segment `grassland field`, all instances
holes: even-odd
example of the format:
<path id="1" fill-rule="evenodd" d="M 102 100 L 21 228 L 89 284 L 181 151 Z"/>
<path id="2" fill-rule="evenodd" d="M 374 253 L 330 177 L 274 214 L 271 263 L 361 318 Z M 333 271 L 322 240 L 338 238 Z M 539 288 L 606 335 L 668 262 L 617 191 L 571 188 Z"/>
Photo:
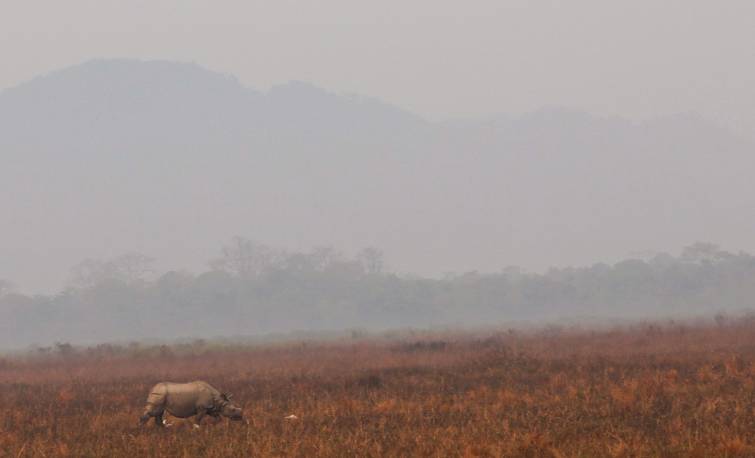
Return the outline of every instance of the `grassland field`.
<path id="1" fill-rule="evenodd" d="M 63 345 L 49 353 L 0 357 L 0 457 L 199 457 L 244 457 L 248 456 L 345 457 L 469 456 L 492 457 L 714 457 L 755 456 L 755 320 L 744 319 L 709 325 L 682 323 L 643 324 L 594 330 L 554 328 L 526 331 L 500 329 L 475 332 L 406 332 L 396 336 L 365 336 L 332 340 L 250 345 L 215 345 L 205 342 L 169 346 L 109 345 L 78 349 Z M 170 419 L 174 427 L 137 426 L 149 388 L 158 381 L 186 381 L 202 379 L 234 395 L 234 401 L 243 407 L 250 424 L 205 418 L 201 429 L 193 429 L 186 420 Z"/>

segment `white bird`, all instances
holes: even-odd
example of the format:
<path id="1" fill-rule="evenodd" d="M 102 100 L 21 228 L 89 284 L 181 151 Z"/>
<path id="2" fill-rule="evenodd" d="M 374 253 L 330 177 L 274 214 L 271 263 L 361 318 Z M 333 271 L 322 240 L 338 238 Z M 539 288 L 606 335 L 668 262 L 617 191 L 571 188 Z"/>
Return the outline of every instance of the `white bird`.
<path id="1" fill-rule="evenodd" d="M 295 420 L 299 418 L 296 415 L 292 414 L 283 418 L 289 420 Z"/>

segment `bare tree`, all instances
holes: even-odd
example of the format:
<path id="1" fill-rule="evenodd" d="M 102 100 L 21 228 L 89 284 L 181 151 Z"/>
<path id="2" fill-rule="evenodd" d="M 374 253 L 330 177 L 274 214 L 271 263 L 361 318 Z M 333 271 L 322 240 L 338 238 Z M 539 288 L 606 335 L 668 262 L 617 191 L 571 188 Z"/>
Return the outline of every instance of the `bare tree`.
<path id="1" fill-rule="evenodd" d="M 222 246 L 221 251 L 221 256 L 211 261 L 210 266 L 215 270 L 225 271 L 234 275 L 241 277 L 256 277 L 268 271 L 281 266 L 284 254 L 269 247 L 255 242 L 240 236 L 236 236 L 227 244 Z"/>
<path id="2" fill-rule="evenodd" d="M 114 269 L 123 280 L 128 283 L 133 283 L 150 280 L 154 276 L 156 272 L 154 268 L 154 258 L 138 253 L 128 253 L 118 257 L 110 262 L 114 265 Z"/>
<path id="3" fill-rule="evenodd" d="M 384 259 L 382 251 L 373 247 L 369 247 L 360 251 L 357 255 L 357 259 L 360 263 L 367 274 L 378 274 L 382 272 L 384 267 Z"/>
<path id="4" fill-rule="evenodd" d="M 148 280 L 156 273 L 153 267 L 154 259 L 139 253 L 128 253 L 112 259 L 106 260 L 86 259 L 75 266 L 71 270 L 72 283 L 77 286 L 87 288 L 105 281 L 119 281 L 128 284 L 134 284 Z"/>
<path id="5" fill-rule="evenodd" d="M 0 279 L 0 297 L 4 296 L 14 291 L 14 286 L 12 282 L 8 281 L 9 280 Z"/>
<path id="6" fill-rule="evenodd" d="M 681 255 L 681 259 L 687 262 L 697 263 L 706 262 L 716 262 L 731 256 L 731 254 L 724 251 L 716 244 L 704 242 L 698 242 L 684 248 Z"/>

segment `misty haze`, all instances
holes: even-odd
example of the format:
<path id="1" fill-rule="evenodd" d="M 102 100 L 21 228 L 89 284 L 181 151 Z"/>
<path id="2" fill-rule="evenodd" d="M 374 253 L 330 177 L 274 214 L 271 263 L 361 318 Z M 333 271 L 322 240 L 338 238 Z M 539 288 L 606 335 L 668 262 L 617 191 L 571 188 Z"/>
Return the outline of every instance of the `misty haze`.
<path id="1" fill-rule="evenodd" d="M 533 2 L 525 0 L 286 1 L 194 0 L 24 2 L 8 0 L 0 8 L 0 427 L 0 457 L 541 457 L 755 457 L 755 197 L 755 1 L 739 0 Z"/>
<path id="2" fill-rule="evenodd" d="M 732 286 L 714 269 L 735 270 L 736 279 L 755 273 L 753 259 L 742 250 L 753 250 L 755 195 L 751 191 L 752 143 L 699 116 L 687 113 L 637 122 L 548 107 L 520 116 L 435 122 L 366 96 L 334 94 L 303 82 L 284 83 L 263 93 L 244 86 L 234 78 L 189 63 L 98 59 L 46 74 L 0 93 L 0 144 L 5 162 L 0 174 L 5 242 L 0 263 L 6 332 L 2 345 L 131 338 L 240 335 L 297 330 L 457 325 L 568 317 L 595 318 L 689 316 L 752 309 L 751 286 Z M 231 269 L 216 260 L 224 255 L 246 257 L 256 270 Z M 708 245 L 704 266 L 687 254 Z M 372 253 L 380 268 L 364 266 L 364 253 Z M 730 250 L 699 241 L 725 241 Z"/>

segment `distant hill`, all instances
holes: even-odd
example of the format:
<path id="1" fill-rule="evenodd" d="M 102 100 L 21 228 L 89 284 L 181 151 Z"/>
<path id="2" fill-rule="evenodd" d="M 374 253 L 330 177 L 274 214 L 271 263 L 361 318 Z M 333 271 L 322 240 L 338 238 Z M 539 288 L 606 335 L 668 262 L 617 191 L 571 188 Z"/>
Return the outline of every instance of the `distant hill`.
<path id="1" fill-rule="evenodd" d="M 391 269 L 436 275 L 448 271 L 496 271 L 512 263 L 535 269 L 620 258 L 637 250 L 676 249 L 698 240 L 716 241 L 727 247 L 755 251 L 755 195 L 752 191 L 753 145 L 691 113 L 638 123 L 619 118 L 603 118 L 562 108 L 548 108 L 518 117 L 432 123 L 401 109 L 370 98 L 335 94 L 301 82 L 286 83 L 263 93 L 241 85 L 235 78 L 183 63 L 125 60 L 96 60 L 47 74 L 0 93 L 1 210 L 0 277 L 15 281 L 25 290 L 52 290 L 64 285 L 68 268 L 85 257 L 108 257 L 135 250 L 156 257 L 163 268 L 198 268 L 214 255 L 222 241 L 238 233 L 270 244 L 299 250 L 326 243 L 351 252 L 370 244 L 384 249 Z"/>
<path id="2" fill-rule="evenodd" d="M 57 71 L 4 91 L 0 97 L 0 112 L 5 134 L 12 134 L 19 141 L 25 142 L 38 137 L 40 126 L 46 129 L 46 138 L 79 146 L 83 139 L 117 145 L 124 141 L 131 142 L 133 135 L 166 144 L 181 144 L 285 131 L 287 135 L 310 135 L 321 136 L 366 133 L 385 133 L 413 127 L 422 122 L 419 118 L 399 109 L 370 99 L 338 96 L 301 82 L 292 82 L 275 87 L 265 94 L 243 86 L 233 77 L 206 70 L 194 64 L 155 61 L 147 62 L 124 60 L 93 60 L 83 64 Z"/>

